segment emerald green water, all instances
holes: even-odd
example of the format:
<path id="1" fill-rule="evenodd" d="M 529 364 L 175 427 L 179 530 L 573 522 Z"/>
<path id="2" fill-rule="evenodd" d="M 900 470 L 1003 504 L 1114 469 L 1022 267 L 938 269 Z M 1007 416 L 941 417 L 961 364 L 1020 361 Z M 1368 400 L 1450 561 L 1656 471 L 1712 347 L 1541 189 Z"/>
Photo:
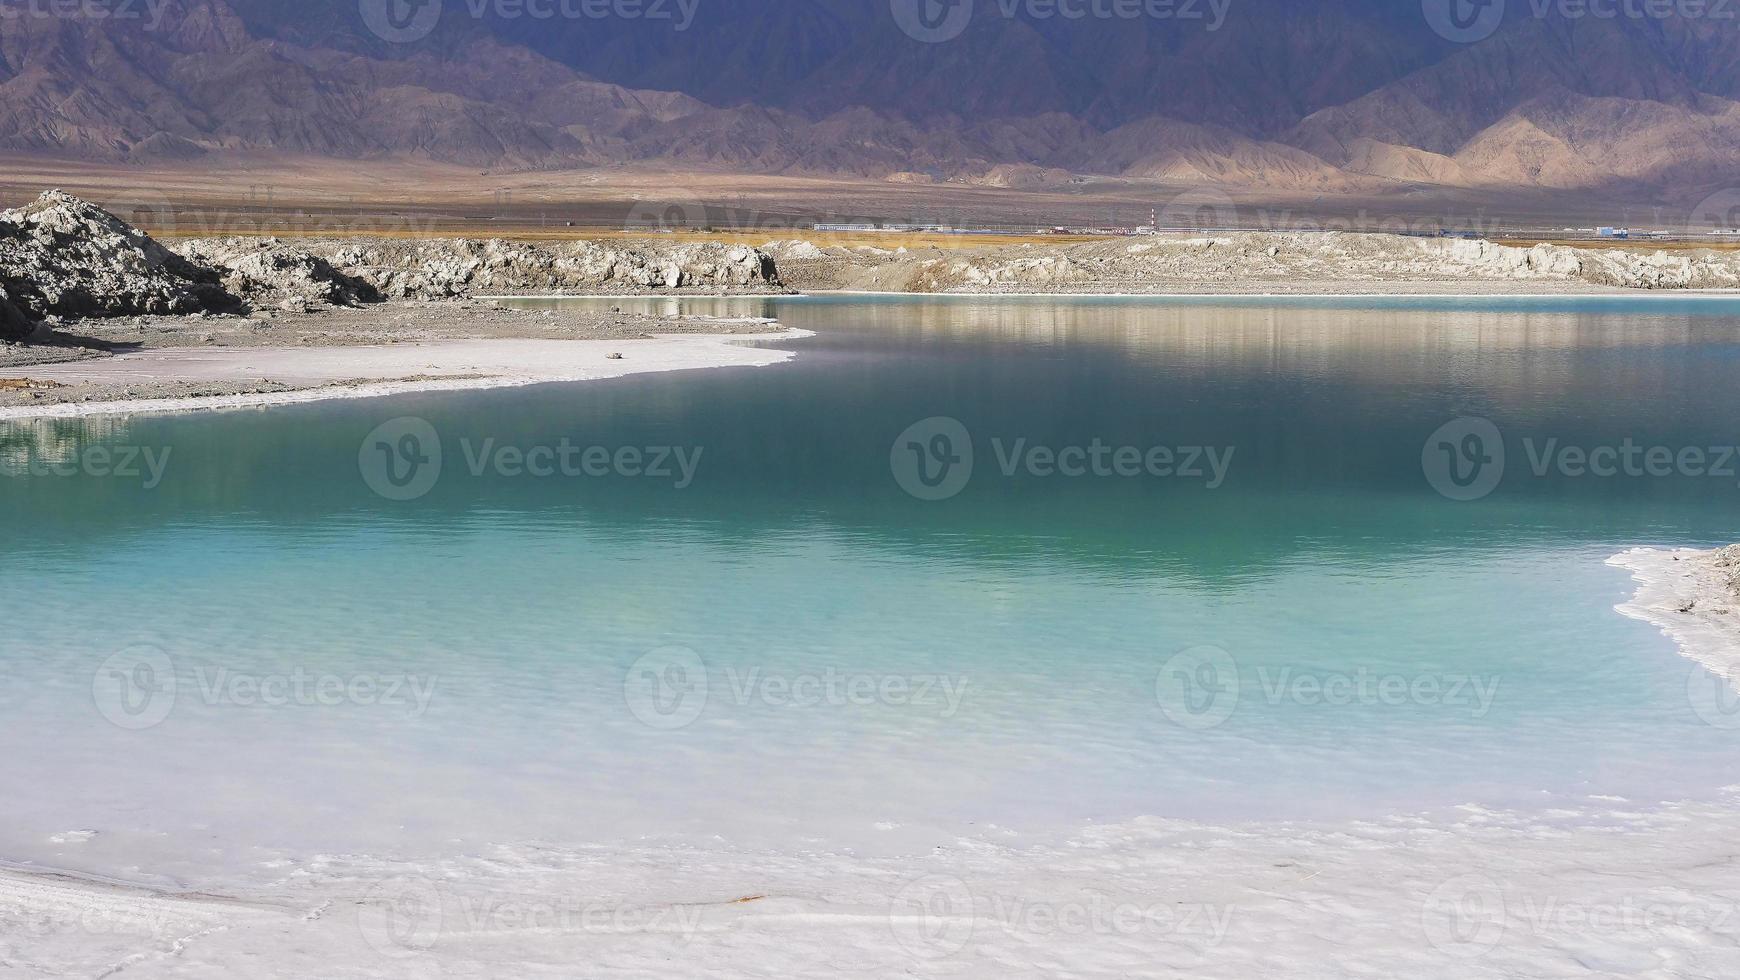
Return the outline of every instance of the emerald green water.
<path id="1" fill-rule="evenodd" d="M 1740 302 L 1635 300 L 1295 301 L 824 299 L 682 302 L 691 311 L 775 316 L 819 335 L 776 345 L 799 353 L 793 363 L 569 385 L 7 429 L 0 450 L 80 465 L 0 479 L 0 529 L 13 573 L 0 603 L 0 708 L 8 719 L 0 857 L 192 877 L 320 853 L 429 854 L 526 839 L 575 844 L 648 836 L 911 848 L 989 825 L 1026 832 L 1151 814 L 1223 820 L 1360 816 L 1474 803 L 1530 809 L 1601 795 L 1643 802 L 1711 796 L 1740 772 L 1740 738 L 1723 702 L 1699 702 L 1696 669 L 1653 629 L 1612 612 L 1633 585 L 1603 560 L 1636 544 L 1713 545 L 1740 539 L 1740 476 L 1534 474 L 1529 446 L 1713 448 L 1740 444 Z M 692 482 L 642 476 L 535 476 L 467 464 L 478 448 L 558 446 L 698 449 Z M 1022 447 L 1216 448 L 1225 477 L 1003 474 L 1000 455 Z M 1435 490 L 1423 466 L 1441 426 L 1463 417 L 1489 419 L 1502 434 L 1507 472 L 1489 496 L 1460 503 Z M 440 479 L 415 500 L 386 500 L 362 477 L 376 427 L 406 417 L 432 425 L 444 453 Z M 946 500 L 913 497 L 896 476 L 915 422 L 953 418 L 974 440 L 972 480 Z M 266 704 L 234 680 L 297 677 L 432 684 L 425 705 L 368 694 Z M 161 480 L 98 473 L 91 446 L 169 451 Z M 136 674 L 139 663 L 169 665 L 176 689 L 159 719 L 163 677 Z M 49 837 L 83 828 L 100 832 L 74 853 Z"/>

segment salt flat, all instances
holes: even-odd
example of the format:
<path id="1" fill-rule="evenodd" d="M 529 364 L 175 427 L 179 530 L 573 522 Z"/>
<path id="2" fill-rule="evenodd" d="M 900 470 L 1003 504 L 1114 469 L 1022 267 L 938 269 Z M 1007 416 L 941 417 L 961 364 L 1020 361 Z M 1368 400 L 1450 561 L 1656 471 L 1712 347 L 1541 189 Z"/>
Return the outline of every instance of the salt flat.
<path id="1" fill-rule="evenodd" d="M 1097 827 L 1053 845 L 966 839 L 925 858 L 877 859 L 846 854 L 793 854 L 651 846 L 603 849 L 505 848 L 462 862 L 376 867 L 338 855 L 260 895 L 182 895 L 17 872 L 0 875 L 0 967 L 41 974 L 203 977 L 569 977 L 578 964 L 619 977 L 669 977 L 673 962 L 715 976 L 920 976 L 953 977 L 1173 975 L 1237 980 L 1254 976 L 1386 975 L 1448 980 L 1526 976 L 1724 977 L 1740 969 L 1740 907 L 1731 852 L 1740 814 L 1731 804 L 1630 809 L 1624 801 L 1591 799 L 1586 807 L 1537 816 L 1466 808 L 1454 814 L 1326 826 L 1219 827 L 1158 819 Z"/>
<path id="2" fill-rule="evenodd" d="M 639 340 L 474 339 L 343 347 L 165 348 L 84 361 L 0 370 L 0 378 L 27 378 L 59 384 L 124 390 L 130 386 L 187 387 L 186 396 L 0 407 L 0 419 L 13 419 L 251 407 L 428 391 L 476 389 L 604 379 L 643 373 L 731 366 L 765 366 L 789 360 L 793 353 L 748 346 L 739 341 L 798 338 L 801 331 L 745 335 L 688 335 Z M 199 396 L 193 392 L 214 386 L 255 386 L 264 382 L 285 389 Z"/>

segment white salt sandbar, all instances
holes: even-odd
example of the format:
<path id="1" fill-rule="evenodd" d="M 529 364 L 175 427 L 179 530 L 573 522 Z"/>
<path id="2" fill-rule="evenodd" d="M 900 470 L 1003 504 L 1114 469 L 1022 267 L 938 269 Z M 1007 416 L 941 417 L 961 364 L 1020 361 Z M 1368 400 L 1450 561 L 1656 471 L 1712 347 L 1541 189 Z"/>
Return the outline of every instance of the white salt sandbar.
<path id="1" fill-rule="evenodd" d="M 433 391 L 467 390 L 607 379 L 637 374 L 706 368 L 767 366 L 791 360 L 793 352 L 748 346 L 743 341 L 800 339 L 814 333 L 793 329 L 763 334 L 672 335 L 646 340 L 479 339 L 332 347 L 173 348 L 126 354 L 98 360 L 8 369 L 0 375 L 72 384 L 122 385 L 156 383 L 214 384 L 276 382 L 299 390 L 210 396 L 0 407 L 0 419 L 59 418 L 255 407 Z"/>
<path id="2" fill-rule="evenodd" d="M 1683 655 L 1723 677 L 1740 678 L 1740 599 L 1728 581 L 1736 569 L 1722 565 L 1721 551 L 1638 548 L 1613 557 L 1607 564 L 1630 571 L 1640 586 L 1632 599 L 1616 607 L 1623 615 L 1655 625 L 1676 642 Z"/>

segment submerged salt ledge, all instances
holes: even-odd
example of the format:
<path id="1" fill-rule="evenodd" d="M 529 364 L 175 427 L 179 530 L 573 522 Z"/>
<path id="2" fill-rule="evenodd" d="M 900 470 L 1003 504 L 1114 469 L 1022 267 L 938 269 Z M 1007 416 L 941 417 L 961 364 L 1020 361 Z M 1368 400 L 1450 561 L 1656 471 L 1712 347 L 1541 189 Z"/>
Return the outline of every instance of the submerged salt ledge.
<path id="1" fill-rule="evenodd" d="M 1629 570 L 1640 586 L 1632 599 L 1615 608 L 1623 615 L 1655 625 L 1676 642 L 1682 654 L 1712 671 L 1740 683 L 1740 596 L 1734 586 L 1740 555 L 1734 548 L 1713 551 L 1637 548 L 1612 557 L 1607 564 Z"/>

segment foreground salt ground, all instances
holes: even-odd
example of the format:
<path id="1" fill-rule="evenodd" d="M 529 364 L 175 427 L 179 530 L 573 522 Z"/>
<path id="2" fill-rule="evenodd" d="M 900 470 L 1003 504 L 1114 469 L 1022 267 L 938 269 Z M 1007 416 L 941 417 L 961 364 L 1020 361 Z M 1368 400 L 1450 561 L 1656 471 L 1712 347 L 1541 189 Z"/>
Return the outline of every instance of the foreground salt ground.
<path id="1" fill-rule="evenodd" d="M 1723 977 L 1740 975 L 1740 887 L 1733 842 L 1740 833 L 1740 785 L 1708 803 L 1655 805 L 1602 796 L 1528 813 L 1479 808 L 1336 824 L 1272 823 L 1225 826 L 1157 819 L 1085 827 L 1058 839 L 1027 839 L 995 827 L 918 854 L 883 856 L 832 850 L 743 851 L 717 841 L 635 841 L 579 847 L 543 842 L 487 847 L 460 858 L 391 862 L 358 855 L 328 855 L 296 866 L 263 863 L 233 885 L 196 892 L 15 867 L 0 872 L 0 976 L 461 978 L 609 976 L 837 977 L 1402 977 L 1447 980 L 1528 977 Z M 1735 650 L 1736 625 L 1712 612 L 1722 631 L 1685 632 L 1679 617 L 1735 599 L 1732 551 L 1636 551 L 1615 558 L 1641 580 L 1637 597 L 1620 609 L 1695 642 L 1682 652 L 1708 664 Z M 1688 683 L 1711 688 L 1709 723 L 1740 728 L 1727 678 L 1692 668 Z M 74 851 L 87 839 L 73 832 L 60 842 Z"/>
<path id="2" fill-rule="evenodd" d="M 1740 828 L 1740 798 L 1725 804 L 1642 809 L 1614 799 L 1534 816 L 1469 809 L 1447 815 L 1336 826 L 1272 825 L 1227 828 L 1158 820 L 1091 828 L 1062 843 L 1035 845 L 989 835 L 915 858 L 873 859 L 838 853 L 743 853 L 718 848 L 636 845 L 569 850 L 540 844 L 496 849 L 463 861 L 401 866 L 333 856 L 246 894 L 169 895 L 120 885 L 15 872 L 0 875 L 0 972 L 14 976 L 244 977 L 901 976 L 960 977 L 1349 977 L 1472 978 L 1628 976 L 1654 979 L 1740 975 L 1740 890 L 1731 845 Z"/>

